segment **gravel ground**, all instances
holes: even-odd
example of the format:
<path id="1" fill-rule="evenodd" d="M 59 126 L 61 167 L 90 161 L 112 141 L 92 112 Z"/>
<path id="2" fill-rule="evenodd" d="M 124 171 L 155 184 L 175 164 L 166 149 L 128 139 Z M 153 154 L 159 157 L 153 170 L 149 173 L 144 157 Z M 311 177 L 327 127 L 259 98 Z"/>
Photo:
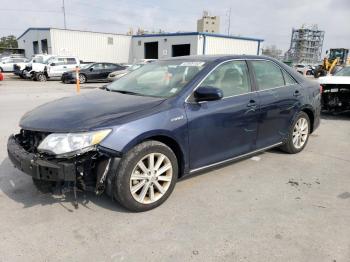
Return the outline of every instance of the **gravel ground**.
<path id="1" fill-rule="evenodd" d="M 65 96 L 75 95 L 75 86 L 52 81 L 41 83 L 16 79 L 7 73 L 6 79 L 0 83 L 0 243 L 0 261 L 213 261 L 338 261 L 350 262 L 350 114 L 338 116 L 327 115 L 322 117 L 321 127 L 310 137 L 309 143 L 304 151 L 295 155 L 284 154 L 278 150 L 272 150 L 218 169 L 179 181 L 171 197 L 159 208 L 143 213 L 129 213 L 105 196 L 97 197 L 92 194 L 79 194 L 79 207 L 76 211 L 72 205 L 70 193 L 64 199 L 38 193 L 32 184 L 31 179 L 12 166 L 7 156 L 6 147 L 7 136 L 18 130 L 18 121 L 25 112 L 40 104 Z M 81 93 L 88 92 L 102 83 L 84 84 Z"/>

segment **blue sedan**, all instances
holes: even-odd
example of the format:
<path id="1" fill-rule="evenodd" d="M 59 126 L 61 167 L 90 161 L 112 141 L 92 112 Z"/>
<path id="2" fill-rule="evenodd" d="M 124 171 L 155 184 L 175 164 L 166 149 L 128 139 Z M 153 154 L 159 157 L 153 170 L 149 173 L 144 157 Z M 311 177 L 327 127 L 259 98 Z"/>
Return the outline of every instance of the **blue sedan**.
<path id="1" fill-rule="evenodd" d="M 274 147 L 279 147 L 287 153 L 298 153 L 305 148 L 310 134 L 317 128 L 320 122 L 320 86 L 307 80 L 289 67 L 271 58 L 260 56 L 189 56 L 158 61 L 148 64 L 101 89 L 47 103 L 25 114 L 20 121 L 21 132 L 8 139 L 8 155 L 15 166 L 32 177 L 38 190 L 47 191 L 54 187 L 69 187 L 75 192 L 79 190 L 92 191 L 99 195 L 105 192 L 127 209 L 138 212 L 152 209 L 163 203 L 173 191 L 177 180 L 190 174 L 237 160 Z"/>

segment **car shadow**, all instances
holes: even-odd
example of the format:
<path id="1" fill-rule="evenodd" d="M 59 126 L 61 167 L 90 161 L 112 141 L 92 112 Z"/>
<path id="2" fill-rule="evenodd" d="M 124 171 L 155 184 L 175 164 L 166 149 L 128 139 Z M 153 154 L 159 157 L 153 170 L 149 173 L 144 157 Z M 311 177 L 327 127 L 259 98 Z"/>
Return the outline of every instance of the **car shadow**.
<path id="1" fill-rule="evenodd" d="M 21 203 L 25 209 L 40 205 L 44 206 L 49 205 L 58 204 L 69 212 L 73 212 L 76 210 L 74 204 L 74 196 L 73 191 L 66 192 L 61 195 L 57 195 L 49 193 L 45 194 L 38 191 L 34 185 L 30 176 L 27 175 L 14 167 L 7 156 L 0 164 L 0 190 L 8 197 L 16 202 Z M 131 213 L 122 207 L 105 194 L 98 196 L 91 192 L 82 192 L 78 191 L 77 196 L 78 208 L 94 209 L 90 203 L 113 211 L 124 213 Z"/>
<path id="2" fill-rule="evenodd" d="M 347 111 L 345 112 L 336 113 L 332 112 L 322 112 L 321 117 L 321 119 L 330 120 L 350 120 L 350 111 Z"/>

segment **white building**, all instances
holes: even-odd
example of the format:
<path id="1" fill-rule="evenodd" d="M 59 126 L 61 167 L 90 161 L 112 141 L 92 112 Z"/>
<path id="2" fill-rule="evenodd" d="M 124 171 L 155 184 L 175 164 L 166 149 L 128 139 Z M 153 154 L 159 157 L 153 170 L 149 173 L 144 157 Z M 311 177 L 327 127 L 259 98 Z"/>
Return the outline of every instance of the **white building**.
<path id="1" fill-rule="evenodd" d="M 131 36 L 123 35 L 119 34 L 101 33 L 86 31 L 72 30 L 68 30 L 53 28 L 28 28 L 22 35 L 17 38 L 19 48 L 25 49 L 25 56 L 29 58 L 36 54 L 45 53 L 59 55 L 70 55 L 79 57 L 80 60 L 98 62 L 109 62 L 128 63 L 130 56 Z"/>
<path id="2" fill-rule="evenodd" d="M 151 34 L 147 35 L 133 36 L 132 41 L 132 55 L 133 61 L 141 59 L 158 59 L 165 58 L 188 55 L 205 55 L 228 54 L 236 54 L 259 55 L 261 51 L 261 45 L 262 39 L 244 37 L 240 37 L 198 32 L 191 32 L 187 33 L 180 33 L 158 34 L 159 35 Z"/>
<path id="3" fill-rule="evenodd" d="M 141 59 L 157 59 L 189 55 L 199 55 L 206 54 L 210 55 L 221 54 L 239 54 L 256 55 L 260 53 L 262 39 L 232 36 L 198 32 L 176 33 L 152 34 L 138 35 L 134 36 L 74 30 L 68 30 L 53 28 L 29 28 L 17 39 L 19 47 L 25 50 L 26 57 L 31 57 L 35 54 L 44 53 L 60 55 L 70 55 L 79 57 L 79 60 L 95 62 L 106 62 L 131 63 Z"/>

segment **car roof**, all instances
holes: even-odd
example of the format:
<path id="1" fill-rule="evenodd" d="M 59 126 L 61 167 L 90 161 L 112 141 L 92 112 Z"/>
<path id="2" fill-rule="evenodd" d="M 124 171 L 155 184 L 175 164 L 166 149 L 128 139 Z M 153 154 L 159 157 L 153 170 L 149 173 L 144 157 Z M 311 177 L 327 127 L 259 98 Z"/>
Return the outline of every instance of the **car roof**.
<path id="1" fill-rule="evenodd" d="M 161 61 L 172 60 L 194 60 L 208 62 L 221 61 L 233 59 L 262 59 L 275 60 L 271 58 L 266 56 L 250 55 L 231 55 L 227 54 L 229 55 L 198 55 L 184 56 L 168 58 L 164 59 L 160 59 Z"/>

